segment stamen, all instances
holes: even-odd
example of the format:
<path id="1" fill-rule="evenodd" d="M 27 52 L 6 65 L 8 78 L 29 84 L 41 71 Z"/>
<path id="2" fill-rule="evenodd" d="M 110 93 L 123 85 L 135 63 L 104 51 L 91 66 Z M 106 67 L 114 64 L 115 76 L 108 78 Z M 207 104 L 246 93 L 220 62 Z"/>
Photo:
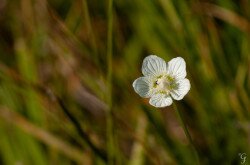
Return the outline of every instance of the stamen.
<path id="1" fill-rule="evenodd" d="M 161 75 L 163 76 L 158 76 L 156 81 L 154 82 L 153 87 L 154 87 L 156 91 L 154 92 L 159 93 L 169 94 L 171 90 L 172 91 L 176 90 L 177 87 L 178 89 L 178 85 L 173 77 L 168 75 Z"/>

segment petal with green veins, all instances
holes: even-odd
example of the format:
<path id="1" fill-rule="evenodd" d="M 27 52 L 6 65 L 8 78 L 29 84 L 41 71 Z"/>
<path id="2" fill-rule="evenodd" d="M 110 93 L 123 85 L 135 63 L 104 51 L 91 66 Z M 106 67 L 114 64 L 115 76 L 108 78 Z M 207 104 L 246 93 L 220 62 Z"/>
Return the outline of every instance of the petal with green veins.
<path id="1" fill-rule="evenodd" d="M 168 106 L 172 104 L 172 98 L 168 95 L 161 93 L 159 93 L 154 95 L 150 98 L 149 102 L 151 105 L 156 107 L 158 108 L 162 107 L 160 108 Z"/>
<path id="2" fill-rule="evenodd" d="M 150 92 L 151 90 L 152 83 L 149 77 L 141 77 L 137 79 L 133 82 L 133 84 L 132 85 L 136 93 L 138 94 L 142 97 L 147 98 L 151 97 L 152 93 Z"/>
<path id="3" fill-rule="evenodd" d="M 162 73 L 166 73 L 167 71 L 167 65 L 165 61 L 161 58 L 154 55 L 149 55 L 151 56 L 147 56 L 143 61 L 142 68 L 142 72 L 144 76 L 156 76 L 156 77 L 162 74 Z"/>
<path id="4" fill-rule="evenodd" d="M 178 86 L 177 89 L 170 92 L 172 97 L 174 98 L 172 99 L 179 100 L 183 99 L 183 97 L 187 94 L 191 87 L 190 82 L 189 80 L 185 78 L 186 79 L 184 79 L 177 81 Z"/>
<path id="5" fill-rule="evenodd" d="M 186 64 L 183 58 L 179 57 L 175 57 L 177 58 L 174 58 L 168 62 L 168 74 L 169 74 L 175 77 L 175 79 L 180 80 L 180 79 L 184 79 L 186 76 Z"/>

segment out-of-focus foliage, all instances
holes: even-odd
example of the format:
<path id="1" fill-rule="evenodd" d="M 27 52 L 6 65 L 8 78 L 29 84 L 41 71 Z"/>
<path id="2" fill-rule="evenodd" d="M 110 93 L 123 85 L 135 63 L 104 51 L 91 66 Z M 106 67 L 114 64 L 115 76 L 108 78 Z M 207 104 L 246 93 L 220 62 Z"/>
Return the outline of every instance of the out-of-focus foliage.
<path id="1" fill-rule="evenodd" d="M 141 64 L 144 57 L 150 54 L 156 54 L 166 60 L 179 56 L 183 57 L 187 64 L 187 76 L 191 83 L 191 90 L 183 100 L 176 103 L 184 118 L 192 137 L 199 156 L 200 164 L 240 164 L 244 160 L 239 155 L 245 152 L 246 158 L 245 164 L 250 163 L 250 114 L 249 110 L 250 82 L 250 2 L 246 0 L 235 1 L 231 0 L 206 1 L 192 0 L 188 1 L 178 0 L 114 0 L 112 13 L 108 16 L 108 1 L 88 0 L 77 1 L 61 0 L 0 0 L 0 164 L 12 165 L 83 164 L 128 164 L 132 165 L 149 164 L 196 164 L 196 160 L 174 110 L 172 106 L 162 109 L 157 109 L 148 105 L 148 99 L 142 99 L 133 91 L 132 84 L 135 78 L 141 76 Z M 112 42 L 113 52 L 107 51 L 108 43 L 108 29 L 112 30 Z M 113 26 L 107 26 L 110 21 L 113 17 Z M 112 59 L 108 59 L 107 52 L 112 54 Z"/>

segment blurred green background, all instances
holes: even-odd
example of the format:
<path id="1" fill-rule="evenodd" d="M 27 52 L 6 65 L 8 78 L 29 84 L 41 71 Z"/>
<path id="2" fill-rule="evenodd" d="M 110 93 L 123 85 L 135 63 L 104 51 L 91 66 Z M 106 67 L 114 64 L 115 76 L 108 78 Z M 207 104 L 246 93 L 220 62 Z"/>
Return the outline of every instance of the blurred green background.
<path id="1" fill-rule="evenodd" d="M 142 99 L 133 91 L 132 82 L 141 75 L 141 65 L 144 57 L 151 54 L 155 54 L 168 61 L 175 57 L 180 56 L 185 59 L 187 66 L 187 77 L 191 82 L 191 90 L 182 101 L 175 102 L 182 113 L 198 152 L 199 160 L 201 165 L 219 164 L 223 165 L 236 164 L 250 164 L 250 100 L 250 0 L 192 0 L 188 1 L 178 0 L 113 0 L 78 0 L 74 1 L 66 0 L 0 0 L 0 164 L 7 165 L 66 165 L 70 164 L 97 165 L 109 164 L 114 165 L 152 165 L 197 164 L 194 154 L 181 126 L 175 111 L 172 106 L 161 109 L 157 109 L 149 105 L 147 99 Z"/>

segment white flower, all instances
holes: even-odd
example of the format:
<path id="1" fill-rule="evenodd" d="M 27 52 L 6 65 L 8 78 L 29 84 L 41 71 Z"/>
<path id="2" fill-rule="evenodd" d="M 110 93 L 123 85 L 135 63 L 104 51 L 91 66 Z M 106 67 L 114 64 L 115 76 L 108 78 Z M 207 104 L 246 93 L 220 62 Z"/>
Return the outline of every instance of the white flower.
<path id="1" fill-rule="evenodd" d="M 175 100 L 181 100 L 189 91 L 191 86 L 189 81 L 186 77 L 186 64 L 183 58 L 179 57 L 174 58 L 167 63 L 161 58 L 155 55 L 148 55 L 143 61 L 142 68 L 142 72 L 145 77 L 140 77 L 133 82 L 133 87 L 136 93 L 138 93 L 141 97 L 146 98 L 150 98 L 149 103 L 156 107 L 165 107 L 171 105 L 173 101 L 172 98 Z"/>

